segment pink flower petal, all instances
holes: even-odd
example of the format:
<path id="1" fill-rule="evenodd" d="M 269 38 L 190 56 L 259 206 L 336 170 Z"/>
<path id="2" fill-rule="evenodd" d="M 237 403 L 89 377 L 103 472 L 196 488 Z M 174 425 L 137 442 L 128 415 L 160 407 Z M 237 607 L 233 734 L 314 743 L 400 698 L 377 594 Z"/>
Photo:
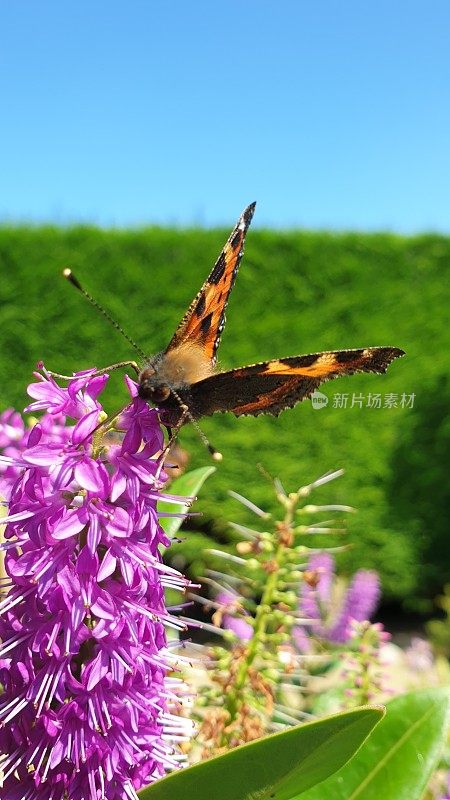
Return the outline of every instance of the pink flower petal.
<path id="1" fill-rule="evenodd" d="M 28 436 L 27 447 L 30 448 L 36 446 L 39 442 L 42 436 L 43 431 L 41 426 L 38 422 L 31 430 Z"/>
<path id="2" fill-rule="evenodd" d="M 106 526 L 109 534 L 116 537 L 123 538 L 129 535 L 132 529 L 132 525 L 130 517 L 124 509 L 118 507 L 114 509 L 113 518 Z"/>
<path id="3" fill-rule="evenodd" d="M 112 574 L 113 574 L 116 568 L 117 564 L 117 558 L 113 556 L 110 549 L 104 555 L 97 574 L 97 581 L 100 582 L 104 580 Z"/>
<path id="4" fill-rule="evenodd" d="M 114 620 L 116 616 L 116 612 L 115 605 L 111 599 L 106 593 L 107 592 L 102 592 L 96 600 L 91 606 L 91 610 L 93 614 L 101 619 Z"/>
<path id="5" fill-rule="evenodd" d="M 38 445 L 25 450 L 23 454 L 23 458 L 27 463 L 38 466 L 49 466 L 59 464 L 61 464 L 65 457 L 61 450 L 61 445 L 48 445 Z"/>
<path id="6" fill-rule="evenodd" d="M 87 392 L 94 401 L 98 395 L 104 389 L 105 385 L 109 379 L 109 374 L 105 374 L 91 379 L 87 387 Z"/>
<path id="7" fill-rule="evenodd" d="M 87 544 L 89 549 L 92 555 L 94 553 L 101 539 L 101 529 L 99 523 L 99 519 L 97 514 L 90 514 L 90 522 L 88 531 Z"/>
<path id="8" fill-rule="evenodd" d="M 20 521 L 34 516 L 34 511 L 24 511 L 20 512 L 8 516 L 0 517 L 0 521 L 2 525 L 9 523 Z"/>
<path id="9" fill-rule="evenodd" d="M 62 540 L 78 534 L 83 528 L 85 524 L 84 514 L 81 509 L 73 509 L 68 512 L 56 525 L 52 532 L 53 539 Z"/>
<path id="10" fill-rule="evenodd" d="M 138 383 L 127 375 L 125 375 L 124 378 L 125 383 L 128 390 L 132 398 L 137 397 L 138 385 Z"/>
<path id="11" fill-rule="evenodd" d="M 127 484 L 126 477 L 121 471 L 117 471 L 113 476 L 111 480 L 110 500 L 114 503 L 124 492 L 126 489 Z"/>
<path id="12" fill-rule="evenodd" d="M 77 445 L 84 441 L 93 431 L 97 426 L 99 422 L 99 411 L 96 409 L 85 415 L 75 426 L 72 436 L 72 440 L 75 445 Z"/>
<path id="13" fill-rule="evenodd" d="M 109 659 L 104 651 L 101 650 L 85 671 L 84 678 L 86 682 L 86 688 L 88 692 L 92 691 L 102 679 L 108 674 L 109 664 Z"/>
<path id="14" fill-rule="evenodd" d="M 97 461 L 86 456 L 86 457 L 75 466 L 74 475 L 75 479 L 82 488 L 94 493 L 103 495 L 108 488 L 108 475 L 104 466 Z"/>
<path id="15" fill-rule="evenodd" d="M 132 453 L 136 453 L 140 447 L 142 439 L 139 425 L 136 423 L 132 423 L 129 428 L 124 438 L 122 446 L 123 450 Z"/>
<path id="16" fill-rule="evenodd" d="M 30 397 L 39 400 L 54 401 L 56 393 L 62 398 L 64 392 L 54 383 L 44 380 L 41 382 L 28 384 L 27 391 Z"/>

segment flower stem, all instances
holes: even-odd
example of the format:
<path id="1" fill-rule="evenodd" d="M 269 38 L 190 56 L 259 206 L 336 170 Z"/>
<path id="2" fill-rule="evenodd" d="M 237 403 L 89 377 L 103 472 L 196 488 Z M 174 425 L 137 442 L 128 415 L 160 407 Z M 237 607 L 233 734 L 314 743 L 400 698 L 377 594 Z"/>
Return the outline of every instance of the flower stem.
<path id="1" fill-rule="evenodd" d="M 254 628 L 254 633 L 243 655 L 233 683 L 225 697 L 225 707 L 229 715 L 229 725 L 233 724 L 239 713 L 240 707 L 243 702 L 243 692 L 249 676 L 249 672 L 256 657 L 267 642 L 266 633 L 272 618 L 274 598 L 280 571 L 284 564 L 288 546 L 292 538 L 292 531 L 294 512 L 299 499 L 297 494 L 291 494 L 284 502 L 286 513 L 283 522 L 276 524 L 280 535 L 274 557 L 265 565 L 268 575 L 260 601 L 255 615 Z"/>

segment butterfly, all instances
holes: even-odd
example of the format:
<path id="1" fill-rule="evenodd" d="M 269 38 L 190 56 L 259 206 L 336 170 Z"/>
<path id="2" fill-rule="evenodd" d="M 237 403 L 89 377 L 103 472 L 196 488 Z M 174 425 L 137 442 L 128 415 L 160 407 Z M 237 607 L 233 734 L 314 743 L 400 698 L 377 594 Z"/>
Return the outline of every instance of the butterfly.
<path id="1" fill-rule="evenodd" d="M 231 412 L 234 416 L 268 414 L 277 415 L 283 410 L 291 407 L 309 397 L 322 382 L 358 372 L 384 373 L 391 362 L 405 353 L 397 347 L 372 347 L 314 353 L 270 360 L 226 371 L 217 371 L 216 354 L 225 323 L 225 312 L 243 254 L 245 238 L 253 216 L 256 204 L 252 203 L 244 210 L 205 282 L 189 307 L 165 350 L 148 360 L 138 377 L 138 393 L 141 398 L 158 407 L 162 421 L 170 428 L 177 428 L 186 422 L 219 412 Z"/>

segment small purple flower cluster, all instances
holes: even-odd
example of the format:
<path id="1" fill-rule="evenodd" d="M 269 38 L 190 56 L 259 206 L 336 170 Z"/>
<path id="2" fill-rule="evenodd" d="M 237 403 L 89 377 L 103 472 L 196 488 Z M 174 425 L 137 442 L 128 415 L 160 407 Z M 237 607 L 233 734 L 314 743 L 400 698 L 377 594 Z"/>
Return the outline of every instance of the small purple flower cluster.
<path id="1" fill-rule="evenodd" d="M 362 622 L 370 619 L 376 608 L 380 595 L 379 577 L 375 571 L 361 569 L 356 572 L 337 611 L 333 610 L 332 592 L 334 576 L 334 560 L 330 554 L 325 552 L 312 555 L 308 563 L 308 571 L 318 576 L 313 587 L 305 581 L 302 586 L 300 602 L 300 612 L 303 618 L 311 619 L 311 623 L 295 628 L 293 634 L 297 647 L 303 652 L 310 652 L 309 633 L 334 644 L 344 644 L 349 642 L 352 637 L 352 621 Z"/>
<path id="2" fill-rule="evenodd" d="M 20 414 L 13 409 L 10 408 L 0 414 L 0 451 L 6 456 L 12 459 L 19 455 L 25 444 L 27 438 L 26 436 L 24 423 Z M 5 499 L 9 494 L 10 486 L 20 471 L 11 464 L 0 463 L 0 495 Z"/>
<path id="3" fill-rule="evenodd" d="M 253 637 L 254 629 L 250 623 L 245 621 L 245 616 L 249 616 L 242 606 L 241 599 L 238 593 L 228 590 L 219 592 L 216 597 L 215 601 L 220 612 L 220 619 L 221 625 L 224 629 L 232 631 L 240 641 L 247 642 Z"/>
<path id="4" fill-rule="evenodd" d="M 158 456 L 164 443 L 156 412 L 137 397 L 134 383 L 127 381 L 132 401 L 120 416 L 118 426 L 123 435 L 104 433 L 98 423 L 106 417 L 98 398 L 109 378 L 91 371 L 80 373 L 62 389 L 45 370 L 28 389 L 34 401 L 26 410 L 47 412 L 28 433 L 18 415 L 10 411 L 0 419 L 2 490 L 10 499 L 3 544 L 6 576 L 0 585 L 0 681 L 5 690 L 0 697 L 0 771 L 3 775 L 2 796 L 12 800 L 135 800 L 137 790 L 179 764 L 175 743 L 187 737 L 191 724 L 176 713 L 184 686 L 180 679 L 170 675 L 178 660 L 167 644 L 164 626 L 185 627 L 168 613 L 164 600 L 164 586 L 185 590 L 187 581 L 179 572 L 163 564 L 157 547 L 170 544 L 158 521 L 156 505 L 166 478 Z"/>
<path id="5" fill-rule="evenodd" d="M 380 587 L 378 575 L 375 571 L 360 569 L 354 575 L 347 590 L 338 616 L 334 623 L 328 629 L 326 635 L 329 641 L 339 644 L 347 642 L 351 637 L 351 626 L 354 621 L 359 622 L 368 621 L 373 614 L 378 604 L 380 596 Z"/>

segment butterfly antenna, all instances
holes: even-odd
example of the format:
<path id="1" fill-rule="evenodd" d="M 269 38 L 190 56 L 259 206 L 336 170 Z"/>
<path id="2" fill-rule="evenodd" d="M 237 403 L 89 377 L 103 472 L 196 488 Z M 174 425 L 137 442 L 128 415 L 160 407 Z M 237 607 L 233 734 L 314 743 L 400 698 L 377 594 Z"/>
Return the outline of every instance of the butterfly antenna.
<path id="1" fill-rule="evenodd" d="M 91 305 L 99 311 L 108 321 L 129 343 L 140 356 L 145 360 L 147 359 L 147 355 L 143 351 L 126 333 L 123 329 L 101 305 L 85 290 L 70 268 L 65 268 L 63 271 L 63 276 L 89 301 Z"/>
<path id="2" fill-rule="evenodd" d="M 86 291 L 70 268 L 63 269 L 63 275 L 90 303 L 93 307 L 97 309 L 120 334 L 125 338 L 145 361 L 148 357 L 137 344 L 126 333 L 123 329 L 99 303 Z M 198 433 L 202 441 L 214 460 L 218 461 L 222 461 L 222 454 L 212 446 L 196 421 L 185 406 L 178 394 L 172 390 L 172 393 L 182 409 L 184 414 L 194 426 Z"/>
<path id="3" fill-rule="evenodd" d="M 203 443 L 214 460 L 218 462 L 222 460 L 223 457 L 221 452 L 215 449 L 209 441 L 194 418 L 189 411 L 189 410 L 183 402 L 178 394 L 172 389 L 171 391 L 173 395 L 178 402 L 182 410 L 185 417 L 187 417 L 194 427 Z"/>

